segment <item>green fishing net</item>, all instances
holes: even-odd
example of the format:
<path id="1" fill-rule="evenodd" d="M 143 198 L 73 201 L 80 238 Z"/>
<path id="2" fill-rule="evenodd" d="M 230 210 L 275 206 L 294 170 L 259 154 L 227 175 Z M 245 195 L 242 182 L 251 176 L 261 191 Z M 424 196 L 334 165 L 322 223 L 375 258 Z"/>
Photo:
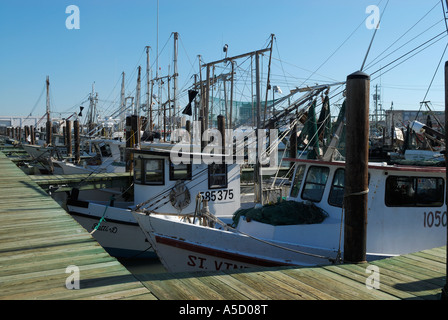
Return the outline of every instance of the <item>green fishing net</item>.
<path id="1" fill-rule="evenodd" d="M 317 207 L 314 203 L 310 203 L 291 201 L 282 201 L 277 204 L 271 205 L 266 205 L 260 208 L 240 209 L 233 216 L 233 223 L 236 227 L 241 216 L 245 216 L 247 220 L 252 220 L 276 226 L 281 225 L 317 224 L 322 222 L 329 216 L 325 211 Z"/>

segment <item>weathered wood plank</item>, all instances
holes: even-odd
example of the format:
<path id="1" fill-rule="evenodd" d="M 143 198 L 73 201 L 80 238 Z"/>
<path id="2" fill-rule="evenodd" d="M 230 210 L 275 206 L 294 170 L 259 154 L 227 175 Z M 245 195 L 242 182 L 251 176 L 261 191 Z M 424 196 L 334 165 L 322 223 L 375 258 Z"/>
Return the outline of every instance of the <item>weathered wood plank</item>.
<path id="1" fill-rule="evenodd" d="M 379 288 L 371 288 L 372 292 L 376 297 L 377 289 L 389 295 L 402 299 L 419 299 L 418 297 L 410 293 L 399 290 L 394 287 L 397 282 L 397 279 L 394 279 L 389 276 L 380 273 L 379 282 Z M 331 271 L 339 274 L 349 279 L 354 279 L 360 283 L 364 283 L 366 286 L 366 282 L 370 273 L 367 273 L 365 265 L 347 264 L 343 264 L 331 267 Z M 389 300 L 390 298 L 386 296 L 382 296 L 383 299 Z"/>
<path id="2" fill-rule="evenodd" d="M 107 254 L 87 231 L 86 231 L 45 192 L 0 152 L 0 218 L 0 299 L 124 299 L 134 297 L 145 299 L 155 299 L 157 298 L 114 258 Z M 68 276 L 66 269 L 70 264 L 80 268 L 80 290 L 68 290 L 65 284 Z"/>

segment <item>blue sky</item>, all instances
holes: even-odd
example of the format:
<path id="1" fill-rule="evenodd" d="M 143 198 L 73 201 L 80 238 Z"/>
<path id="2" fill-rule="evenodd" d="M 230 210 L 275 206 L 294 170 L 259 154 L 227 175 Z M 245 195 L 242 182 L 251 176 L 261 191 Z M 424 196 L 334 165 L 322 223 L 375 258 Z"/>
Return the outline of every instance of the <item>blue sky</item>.
<path id="1" fill-rule="evenodd" d="M 45 111 L 45 95 L 39 100 L 45 84 L 46 75 L 50 76 L 52 109 L 65 115 L 78 109 L 80 104 L 84 102 L 94 83 L 99 96 L 99 107 L 105 113 L 111 113 L 118 103 L 122 72 L 126 73 L 126 94 L 135 94 L 137 66 L 141 64 L 143 74 L 146 67 L 145 46 L 151 46 L 151 59 L 154 77 L 158 38 L 160 75 L 167 75 L 173 58 L 172 32 L 179 32 L 179 95 L 180 107 L 185 105 L 187 88 L 192 84 L 192 76 L 199 70 L 197 55 L 201 55 L 204 63 L 224 58 L 223 45 L 229 44 L 228 57 L 263 48 L 268 44 L 270 34 L 275 34 L 271 84 L 281 86 L 283 93 L 296 86 L 345 81 L 347 75 L 360 69 L 374 31 L 366 27 L 365 20 L 371 15 L 365 11 L 369 5 L 377 5 L 382 15 L 382 21 L 367 59 L 365 72 L 372 75 L 372 87 L 379 84 L 383 107 L 388 110 L 393 102 L 394 109 L 418 109 L 423 98 L 430 100 L 435 110 L 444 110 L 443 68 L 445 56 L 428 93 L 427 92 L 447 43 L 446 37 L 400 65 L 394 64 L 380 72 L 378 70 L 446 29 L 441 1 L 435 0 L 279 0 L 275 1 L 257 0 L 229 0 L 225 1 L 205 0 L 159 0 L 157 26 L 157 0 L 70 0 L 10 1 L 0 0 L 0 97 L 0 115 L 43 115 Z M 66 7 L 70 5 L 77 5 L 80 11 L 80 29 L 66 29 Z M 142 93 L 146 90 L 142 83 Z"/>

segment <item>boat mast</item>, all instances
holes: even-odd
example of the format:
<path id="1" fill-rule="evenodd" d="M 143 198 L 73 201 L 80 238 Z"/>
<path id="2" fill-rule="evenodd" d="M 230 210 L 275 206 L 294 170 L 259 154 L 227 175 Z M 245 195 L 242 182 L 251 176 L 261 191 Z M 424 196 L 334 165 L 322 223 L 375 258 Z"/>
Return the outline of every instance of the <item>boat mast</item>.
<path id="1" fill-rule="evenodd" d="M 203 113 L 204 119 L 205 124 L 203 129 L 204 131 L 208 129 L 209 107 L 210 86 L 211 82 L 210 75 L 210 68 L 216 64 L 218 64 L 229 61 L 233 64 L 234 60 L 243 58 L 249 56 L 256 56 L 256 100 L 257 116 L 256 120 L 257 124 L 257 129 L 261 128 L 261 96 L 260 63 L 259 59 L 261 54 L 271 50 L 271 48 L 266 48 L 264 49 L 258 50 L 228 58 L 227 57 L 223 59 L 202 65 L 202 67 L 206 67 L 206 81 L 205 104 Z M 257 183 L 258 193 L 256 191 L 256 202 L 262 203 L 262 189 L 261 168 L 259 160 L 260 148 L 258 141 L 258 129 L 257 132 L 257 160 L 255 165 L 254 176 L 255 182 Z M 232 77 L 233 75 L 233 68 L 232 70 Z"/>
<path id="2" fill-rule="evenodd" d="M 257 141 L 256 145 L 257 149 L 256 152 L 257 156 L 257 160 L 255 166 L 255 178 L 256 186 L 258 189 L 258 195 L 256 192 L 256 201 L 263 205 L 262 196 L 262 180 L 260 159 L 261 157 L 261 148 L 259 136 L 259 130 L 261 127 L 261 109 L 260 76 L 260 68 L 259 53 L 255 53 L 256 69 L 256 106 L 257 110 L 256 115 L 257 113 L 256 120 L 256 133 Z"/>
<path id="3" fill-rule="evenodd" d="M 96 116 L 96 109 L 97 93 L 95 96 L 95 81 L 92 85 L 92 91 L 89 98 L 90 102 L 89 107 L 88 128 L 89 136 L 91 136 L 93 132 L 95 126 L 94 124 L 94 120 Z"/>
<path id="4" fill-rule="evenodd" d="M 52 138 L 52 126 L 50 112 L 50 103 L 49 88 L 50 84 L 49 80 L 49 76 L 47 76 L 46 79 L 46 113 L 47 117 L 46 130 L 46 144 L 49 145 L 51 144 Z"/>
<path id="5" fill-rule="evenodd" d="M 147 124 L 148 130 L 152 130 L 152 93 L 150 96 L 150 61 L 149 52 L 150 46 L 146 46 L 146 56 L 147 54 L 146 69 L 146 98 L 147 118 Z"/>
<path id="6" fill-rule="evenodd" d="M 174 67 L 173 74 L 173 118 L 176 119 L 177 98 L 178 74 L 177 58 L 178 54 L 178 33 L 174 31 L 174 54 L 173 63 Z M 175 126 L 175 127 L 171 128 L 174 130 L 177 125 L 177 121 L 174 122 Z"/>
<path id="7" fill-rule="evenodd" d="M 122 79 L 121 92 L 120 111 L 120 131 L 124 131 L 126 112 L 126 108 L 125 89 L 125 72 L 122 72 Z"/>
<path id="8" fill-rule="evenodd" d="M 135 135 L 136 133 L 136 139 L 138 147 L 139 147 L 140 141 L 140 132 L 141 128 L 140 121 L 140 107 L 141 77 L 141 66 L 139 66 L 138 69 L 137 87 L 136 90 L 136 102 L 135 106 L 134 115 L 136 115 L 136 120 L 137 122 Z"/>
<path id="9" fill-rule="evenodd" d="M 138 74 L 136 92 L 136 102 L 135 104 L 134 115 L 140 116 L 140 100 L 141 82 L 141 66 L 139 66 L 138 69 Z"/>
<path id="10" fill-rule="evenodd" d="M 264 124 L 266 122 L 267 106 L 268 92 L 271 87 L 270 82 L 270 70 L 272 57 L 272 53 L 273 43 L 275 35 L 273 34 L 271 34 L 270 51 L 269 61 L 268 68 L 267 78 L 266 91 L 265 101 L 264 112 L 264 116 L 263 120 Z M 273 102 L 271 103 L 274 103 L 274 99 Z M 272 90 L 274 90 L 273 87 Z"/>

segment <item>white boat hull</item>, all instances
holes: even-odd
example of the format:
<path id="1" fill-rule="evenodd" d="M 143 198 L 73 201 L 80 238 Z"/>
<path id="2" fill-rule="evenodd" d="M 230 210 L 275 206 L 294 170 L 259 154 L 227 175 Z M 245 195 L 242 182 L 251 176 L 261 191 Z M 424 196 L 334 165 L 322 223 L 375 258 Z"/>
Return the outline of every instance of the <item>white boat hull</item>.
<path id="1" fill-rule="evenodd" d="M 170 272 L 213 271 L 257 267 L 289 266 L 294 265 L 309 266 L 319 264 L 328 264 L 337 257 L 337 250 L 328 249 L 297 245 L 289 243 L 273 242 L 267 243 L 240 233 L 195 225 L 177 221 L 165 216 L 155 215 L 147 216 L 143 214 L 133 213 L 154 248 L 165 268 Z"/>
<path id="2" fill-rule="evenodd" d="M 90 202 L 87 208 L 70 205 L 68 205 L 69 212 L 76 221 L 89 232 L 91 232 L 96 241 L 112 256 L 120 258 L 151 258 L 156 257 L 155 253 L 138 224 L 132 217 L 131 211 L 123 208 L 108 207 Z M 99 221 L 104 216 L 105 220 Z"/>

